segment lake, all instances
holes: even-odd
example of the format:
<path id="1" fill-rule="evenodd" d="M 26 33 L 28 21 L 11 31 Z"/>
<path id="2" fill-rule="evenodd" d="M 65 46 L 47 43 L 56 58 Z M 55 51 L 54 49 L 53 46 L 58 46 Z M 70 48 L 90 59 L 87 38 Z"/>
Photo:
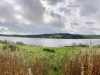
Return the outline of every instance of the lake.
<path id="1" fill-rule="evenodd" d="M 6 40 L 4 39 L 9 40 L 15 42 L 20 41 L 26 44 L 34 45 L 48 47 L 46 46 L 50 47 L 54 47 L 65 46 L 69 46 L 73 44 L 73 43 L 80 44 L 78 43 L 87 44 L 85 43 L 89 44 L 90 43 L 90 39 L 54 39 L 40 38 L 29 38 L 15 37 L 8 37 L 0 36 L 0 40 Z M 91 40 L 93 44 L 93 45 L 100 44 L 100 39 L 91 39 Z"/>

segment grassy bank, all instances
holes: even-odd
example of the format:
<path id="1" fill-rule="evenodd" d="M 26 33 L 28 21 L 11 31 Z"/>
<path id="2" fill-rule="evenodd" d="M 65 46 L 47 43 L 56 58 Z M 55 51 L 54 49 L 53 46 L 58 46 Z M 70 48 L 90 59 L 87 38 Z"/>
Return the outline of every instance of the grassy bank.
<path id="1" fill-rule="evenodd" d="M 28 45 L 8 44 L 0 44 L 0 75 L 100 75 L 100 58 L 99 51 L 100 49 L 96 47 L 91 48 L 91 49 L 88 47 L 81 47 L 77 46 L 67 47 L 42 47 L 30 45 L 26 46 Z"/>

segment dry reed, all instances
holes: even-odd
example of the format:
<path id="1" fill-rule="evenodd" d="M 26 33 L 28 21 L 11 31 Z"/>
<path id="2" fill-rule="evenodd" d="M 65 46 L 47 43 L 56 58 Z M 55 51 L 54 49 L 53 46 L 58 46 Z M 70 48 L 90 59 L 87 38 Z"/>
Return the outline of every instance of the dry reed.
<path id="1" fill-rule="evenodd" d="M 100 75 L 100 55 L 95 53 L 97 53 L 97 51 L 95 50 L 93 51 L 93 48 L 89 48 L 92 49 L 92 50 L 88 51 L 86 50 L 87 53 L 82 54 L 84 53 L 81 51 L 75 55 L 73 56 L 68 55 L 67 53 L 60 58 L 58 56 L 55 60 L 54 55 L 51 56 L 51 58 L 41 58 L 37 56 L 35 57 L 31 57 L 33 56 L 28 55 L 28 53 L 23 53 L 23 57 L 21 54 L 14 53 L 14 55 L 10 50 L 0 51 L 0 75 Z M 56 64 L 53 63 L 57 62 L 56 63 Z"/>

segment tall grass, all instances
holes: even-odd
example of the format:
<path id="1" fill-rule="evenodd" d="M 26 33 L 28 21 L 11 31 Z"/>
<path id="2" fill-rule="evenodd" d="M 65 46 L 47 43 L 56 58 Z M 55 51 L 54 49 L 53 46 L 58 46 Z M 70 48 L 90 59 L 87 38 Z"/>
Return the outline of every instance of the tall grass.
<path id="1" fill-rule="evenodd" d="M 88 51 L 87 48 L 85 53 L 81 51 L 77 54 L 72 57 L 70 57 L 67 55 L 66 55 L 61 59 L 63 60 L 62 67 L 62 75 L 100 75 L 100 54 L 97 54 L 97 52 L 100 52 L 95 49 L 97 48 L 93 48 L 91 40 L 90 41 L 90 45 Z"/>
<path id="2" fill-rule="evenodd" d="M 15 55 L 11 55 L 11 53 L 8 49 L 7 51 L 4 51 L 0 52 L 0 75 L 24 75 L 25 73 L 24 69 L 25 71 L 24 66 L 22 63 L 22 62 L 21 58 Z"/>
<path id="3" fill-rule="evenodd" d="M 62 75 L 100 75 L 100 55 L 94 55 L 90 56 L 89 54 L 85 55 L 77 55 L 70 60 L 69 64 L 66 62 L 65 61 L 63 65 L 67 65 L 67 67 L 64 66 L 65 68 L 66 69 L 62 68 L 64 69 L 63 72 L 64 74 Z"/>
<path id="4" fill-rule="evenodd" d="M 67 54 L 69 53 L 65 53 L 63 56 L 55 58 L 53 54 L 52 55 L 50 58 L 46 58 L 46 55 L 44 58 L 40 58 L 37 54 L 37 56 L 31 56 L 27 53 L 19 54 L 21 53 L 17 54 L 17 52 L 13 53 L 9 50 L 0 51 L 0 75 L 100 75 L 100 55 L 95 53 L 99 51 L 97 51 L 92 48 L 92 52 L 91 50 L 86 51 L 86 53 L 83 53 L 81 50 L 79 53 L 72 55 Z"/>
<path id="5" fill-rule="evenodd" d="M 24 58 L 25 58 L 27 59 L 23 59 L 23 57 L 19 57 L 22 55 L 18 54 L 12 54 L 10 50 L 6 50 L 8 51 L 4 51 L 0 52 L 0 75 L 45 75 L 46 74 L 46 70 L 48 70 L 47 64 L 45 64 L 45 62 L 40 61 L 39 58 L 36 57 L 34 60 L 36 61 L 34 62 L 32 61 L 33 59 L 32 60 L 28 58 L 27 54 Z M 26 60 L 25 62 L 23 61 Z M 30 62 L 27 62 L 28 61 Z"/>

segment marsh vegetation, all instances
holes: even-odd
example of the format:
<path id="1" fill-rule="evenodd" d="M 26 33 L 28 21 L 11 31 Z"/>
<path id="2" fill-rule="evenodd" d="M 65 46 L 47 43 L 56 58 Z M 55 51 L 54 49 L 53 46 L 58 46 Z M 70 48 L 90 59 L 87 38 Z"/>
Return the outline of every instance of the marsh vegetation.
<path id="1" fill-rule="evenodd" d="M 0 48 L 0 75 L 100 75 L 100 53 L 99 55 L 100 50 L 99 46 L 100 45 L 89 48 L 87 44 L 86 46 L 81 44 L 80 45 L 76 45 L 63 47 L 41 47 L 33 45 L 26 45 L 21 42 L 21 45 L 20 42 L 16 44 L 12 42 L 6 41 L 7 42 L 1 41 Z"/>

